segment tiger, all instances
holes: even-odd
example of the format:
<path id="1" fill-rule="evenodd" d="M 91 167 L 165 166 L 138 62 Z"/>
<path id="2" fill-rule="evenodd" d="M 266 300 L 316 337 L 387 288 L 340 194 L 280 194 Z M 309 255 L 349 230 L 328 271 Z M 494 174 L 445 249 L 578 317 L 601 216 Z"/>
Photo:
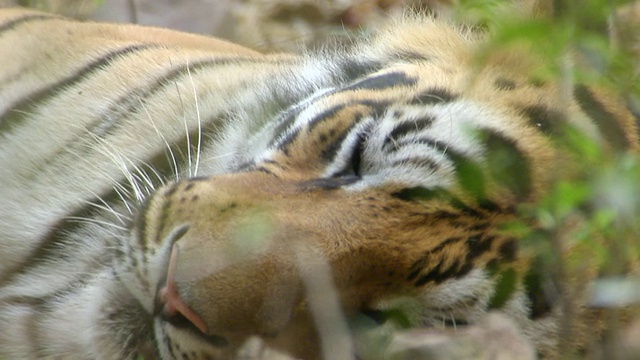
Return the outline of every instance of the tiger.
<path id="1" fill-rule="evenodd" d="M 354 321 L 385 327 L 400 308 L 411 328 L 454 329 L 482 322 L 487 313 L 497 311 L 513 321 L 542 358 L 558 358 L 598 343 L 606 329 L 601 309 L 592 308 L 584 278 L 566 282 L 570 303 L 543 289 L 551 284 L 512 226 L 522 217 L 522 209 L 540 203 L 559 179 L 579 179 L 578 160 L 563 145 L 561 135 L 573 128 L 607 153 L 632 155 L 638 152 L 637 118 L 612 89 L 539 77 L 540 55 L 524 46 L 484 50 L 492 31 L 429 15 L 410 16 L 360 40 L 350 48 L 296 54 L 259 52 L 215 38 L 129 24 L 108 24 L 70 20 L 57 15 L 17 8 L 0 11 L 0 183 L 0 359 L 217 359 L 242 358 L 247 344 L 257 339 L 267 348 L 297 359 L 361 359 Z M 587 264 L 579 249 L 567 248 Z M 600 275 L 589 267 L 589 280 Z M 577 321 L 566 321 L 569 309 Z"/>

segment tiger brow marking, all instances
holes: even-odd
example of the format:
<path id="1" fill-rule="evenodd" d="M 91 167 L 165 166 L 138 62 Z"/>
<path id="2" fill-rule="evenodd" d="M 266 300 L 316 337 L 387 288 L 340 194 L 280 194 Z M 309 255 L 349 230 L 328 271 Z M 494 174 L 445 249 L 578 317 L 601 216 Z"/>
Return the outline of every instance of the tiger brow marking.
<path id="1" fill-rule="evenodd" d="M 152 48 L 160 47 L 155 44 L 133 44 L 124 47 L 113 49 L 108 52 L 104 55 L 96 59 L 85 66 L 72 75 L 65 78 L 35 92 L 20 100 L 8 109 L 5 113 L 0 115 L 0 133 L 8 131 L 24 122 L 26 118 L 25 114 L 29 113 L 28 109 L 33 108 L 47 100 L 52 98 L 57 94 L 59 89 L 70 87 L 88 77 L 94 72 L 103 68 L 104 65 L 108 64 L 118 57 Z"/>
<path id="2" fill-rule="evenodd" d="M 56 20 L 64 19 L 63 17 L 52 15 L 39 14 L 35 15 L 29 15 L 25 16 L 12 20 L 0 25 L 0 36 L 9 31 L 14 29 L 20 25 L 29 23 L 34 21 L 49 20 Z"/>
<path id="3" fill-rule="evenodd" d="M 328 109 L 310 121 L 309 125 L 309 130 L 323 122 L 332 119 L 332 115 L 347 107 L 363 105 L 371 109 L 371 116 L 378 117 L 382 110 L 387 104 L 386 102 L 379 102 L 368 100 L 363 100 L 361 101 L 355 101 L 344 104 L 340 104 Z M 297 139 L 300 134 L 300 128 L 294 128 L 288 135 L 283 138 L 276 137 L 269 146 L 274 147 L 288 155 L 289 146 Z M 349 132 L 352 128 L 361 122 L 366 117 L 361 117 L 352 123 L 345 132 Z M 291 127 L 295 122 L 297 114 L 292 114 L 293 119 L 288 118 L 286 121 Z"/>
<path id="4" fill-rule="evenodd" d="M 286 130 L 291 128 L 297 119 L 300 113 L 320 100 L 338 94 L 359 89 L 381 90 L 386 87 L 384 84 L 386 81 L 388 86 L 392 87 L 403 82 L 399 81 L 394 84 L 392 79 L 395 73 L 391 73 L 373 77 L 365 78 L 347 87 L 335 89 L 324 94 L 303 107 L 291 109 L 281 115 L 281 119 L 274 132 L 276 135 L 285 133 Z M 381 116 L 389 102 L 382 101 L 362 100 L 346 104 L 335 105 L 334 109 L 337 110 L 349 105 L 364 105 L 370 107 L 374 110 L 374 116 Z M 276 137 L 270 142 L 269 147 L 280 147 L 282 151 L 286 154 L 288 153 L 287 145 L 295 140 L 298 135 L 299 129 L 292 129 L 291 133 L 283 138 Z M 409 83 L 414 84 L 416 79 L 409 79 Z M 318 121 L 311 121 L 314 127 Z M 318 118 L 322 118 L 326 119 L 327 117 L 318 116 Z M 396 73 L 404 76 L 404 74 Z"/>

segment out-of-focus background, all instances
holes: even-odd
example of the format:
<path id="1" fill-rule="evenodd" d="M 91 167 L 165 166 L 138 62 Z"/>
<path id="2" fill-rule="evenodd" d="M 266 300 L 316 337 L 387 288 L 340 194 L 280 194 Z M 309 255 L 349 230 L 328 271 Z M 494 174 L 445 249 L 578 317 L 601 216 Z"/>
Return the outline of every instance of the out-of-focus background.
<path id="1" fill-rule="evenodd" d="M 388 20 L 400 17 L 406 10 L 444 12 L 455 0 L 0 0 L 0 7 L 20 5 L 44 10 L 76 18 L 102 21 L 132 23 L 162 27 L 217 36 L 263 51 L 294 51 L 321 46 L 347 43 L 355 34 L 379 27 Z"/>

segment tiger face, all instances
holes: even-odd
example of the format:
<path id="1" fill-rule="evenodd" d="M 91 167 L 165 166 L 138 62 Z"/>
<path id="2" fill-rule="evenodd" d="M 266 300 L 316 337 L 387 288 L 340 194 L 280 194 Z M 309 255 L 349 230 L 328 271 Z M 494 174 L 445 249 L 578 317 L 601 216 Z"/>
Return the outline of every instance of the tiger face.
<path id="1" fill-rule="evenodd" d="M 6 201 L 0 233 L 12 251 L 0 252 L 0 348 L 4 357 L 126 358 L 141 354 L 162 359 L 234 358 L 253 337 L 296 358 L 326 358 L 337 345 L 336 358 L 353 356 L 349 321 L 360 316 L 374 317 L 410 299 L 412 327 L 473 324 L 493 308 L 510 316 L 542 355 L 554 356 L 563 313 L 557 303 L 528 289 L 523 280 L 531 266 L 516 237 L 504 227 L 518 217 L 518 206 L 539 201 L 559 172 L 571 176 L 574 159 L 563 153 L 555 137 L 563 126 L 575 127 L 606 150 L 635 151 L 638 145 L 633 117 L 623 105 L 601 91 L 577 84 L 565 99 L 563 84 L 537 81 L 532 75 L 539 64 L 528 50 L 492 52 L 484 66 L 478 69 L 475 56 L 485 36 L 430 18 L 411 19 L 344 54 L 311 56 L 263 55 L 224 42 L 157 29 L 74 22 L 33 12 L 4 11 L 0 36 L 22 56 L 0 55 L 7 60 L 0 77 L 6 104 L 1 111 L 3 197 Z M 586 321 L 572 328 L 576 348 L 598 337 L 599 323 Z M 515 272 L 511 291 L 498 297 L 498 285 Z M 22 144 L 34 136 L 40 140 L 29 153 Z M 42 59 L 54 57 L 55 77 Z M 71 328 L 83 335 L 71 338 L 64 333 Z M 576 304 L 576 311 L 583 311 L 587 299 Z"/>
<path id="2" fill-rule="evenodd" d="M 335 175 L 327 176 L 307 168 L 309 163 L 295 163 L 295 154 L 283 154 L 283 145 L 268 159 L 260 159 L 237 173 L 185 180 L 154 193 L 132 231 L 140 236 L 141 247 L 159 247 L 163 264 L 155 305 L 159 317 L 157 323 L 171 335 L 174 321 L 188 319 L 199 331 L 222 341 L 241 344 L 251 335 L 273 338 L 276 345 L 282 336 L 289 342 L 300 345 L 295 354 L 306 358 L 318 350 L 303 340 L 313 333 L 313 302 L 339 301 L 343 313 L 348 314 L 384 308 L 384 304 L 403 296 L 423 296 L 436 304 L 430 315 L 436 323 L 448 315 L 467 320 L 479 317 L 489 300 L 487 289 L 492 281 L 480 270 L 491 261 L 514 261 L 517 249 L 515 239 L 495 234 L 497 224 L 510 214 L 480 210 L 465 216 L 446 206 L 426 207 L 403 192 L 406 183 L 389 182 L 387 172 L 376 173 L 375 169 L 386 170 L 393 165 L 409 166 L 417 179 L 434 168 L 417 167 L 429 160 L 421 157 L 397 158 L 394 153 L 388 164 L 371 164 L 364 149 L 378 136 L 381 141 L 415 122 L 399 122 L 396 116 L 382 115 L 390 124 L 368 134 L 359 121 L 381 122 L 360 105 L 348 105 L 327 119 L 327 132 L 319 130 L 318 139 L 310 139 L 310 134 L 303 134 L 310 123 L 302 122 L 297 141 L 316 143 L 334 144 L 341 139 L 345 152 L 334 154 L 350 160 Z M 310 149 L 297 148 L 306 159 L 326 157 L 329 148 L 315 145 Z M 459 291 L 441 293 L 446 286 L 460 287 Z M 342 140 L 345 136 L 353 138 L 353 145 Z M 403 146 L 422 146 L 411 140 Z M 438 311 L 446 303 L 452 310 Z M 340 121 L 348 126 L 335 128 Z M 461 260 L 458 255 L 472 253 Z M 403 152 L 401 147 L 390 151 Z M 324 280 L 324 287 L 315 288 Z"/>

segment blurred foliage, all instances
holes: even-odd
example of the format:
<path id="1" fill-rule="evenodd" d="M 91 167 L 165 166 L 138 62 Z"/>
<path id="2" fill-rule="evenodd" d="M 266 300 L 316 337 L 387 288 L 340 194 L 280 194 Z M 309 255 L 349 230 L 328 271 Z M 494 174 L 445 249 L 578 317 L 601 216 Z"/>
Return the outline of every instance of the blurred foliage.
<path id="1" fill-rule="evenodd" d="M 555 142 L 575 160 L 571 178 L 559 174 L 548 193 L 539 203 L 522 206 L 519 210 L 522 219 L 507 228 L 521 238 L 523 247 L 534 255 L 535 266 L 545 270 L 555 281 L 567 322 L 575 321 L 566 285 L 569 281 L 583 281 L 586 287 L 590 279 L 596 278 L 591 291 L 591 305 L 615 310 L 618 305 L 640 304 L 640 280 L 638 276 L 640 253 L 640 162 L 636 153 L 603 149 L 592 139 L 574 128 L 564 128 Z M 467 21 L 471 19 L 482 28 L 489 28 L 493 34 L 492 41 L 479 56 L 479 65 L 491 52 L 516 44 L 523 44 L 541 57 L 545 65 L 537 75 L 544 81 L 554 81 L 570 85 L 577 83 L 608 89 L 617 93 L 628 102 L 632 111 L 636 111 L 640 93 L 638 44 L 625 42 L 623 38 L 638 38 L 637 34 L 623 34 L 625 28 L 638 32 L 639 28 L 618 23 L 620 8 L 633 2 L 595 0 L 555 1 L 537 17 L 527 17 L 505 11 L 504 1 L 461 1 L 459 16 Z M 577 67 L 565 60 L 576 55 L 583 60 Z M 608 338 L 616 339 L 616 334 L 608 334 Z M 615 332 L 620 327 L 613 325 L 611 331 Z"/>
<path id="2" fill-rule="evenodd" d="M 565 125 L 554 136 L 554 141 L 573 161 L 569 177 L 560 169 L 546 194 L 539 202 L 518 207 L 519 219 L 505 226 L 504 230 L 520 239 L 523 250 L 532 256 L 531 265 L 545 273 L 543 278 L 552 278 L 557 287 L 553 290 L 566 314 L 564 320 L 568 323 L 576 320 L 571 291 L 566 284 L 586 289 L 590 306 L 607 309 L 615 315 L 618 307 L 631 304 L 640 305 L 640 159 L 635 152 L 603 148 L 597 141 L 576 129 Z M 491 41 L 478 53 L 477 64 L 480 68 L 494 51 L 522 46 L 541 58 L 543 65 L 535 75 L 543 82 L 554 82 L 566 85 L 567 91 L 572 91 L 573 83 L 607 89 L 619 95 L 637 115 L 640 96 L 640 71 L 639 43 L 624 42 L 624 38 L 640 39 L 640 27 L 618 23 L 620 16 L 619 10 L 633 1 L 579 0 L 548 1 L 548 7 L 538 7 L 536 16 L 516 11 L 502 0 L 461 0 L 456 10 L 456 17 L 478 31 L 491 32 Z M 457 164 L 458 181 L 465 190 L 482 197 L 485 179 L 476 164 Z M 492 178 L 500 178 L 501 170 L 507 179 L 515 178 L 510 163 L 523 163 L 522 159 L 504 158 L 504 150 L 500 157 L 488 156 Z M 513 272 L 499 281 L 493 301 L 502 303 L 514 290 Z M 385 314 L 394 320 L 396 328 L 406 328 L 406 311 Z M 615 341 L 621 328 L 616 318 L 604 316 L 612 321 L 607 339 Z M 380 331 L 373 336 L 373 346 L 389 343 L 389 334 Z M 559 352 L 570 358 L 569 349 L 561 348 Z M 637 32 L 629 36 L 623 33 L 624 29 Z M 375 359 L 384 357 L 369 354 L 366 358 Z M 549 290 L 540 285 L 539 291 Z M 508 187 L 519 189 L 517 184 Z"/>

